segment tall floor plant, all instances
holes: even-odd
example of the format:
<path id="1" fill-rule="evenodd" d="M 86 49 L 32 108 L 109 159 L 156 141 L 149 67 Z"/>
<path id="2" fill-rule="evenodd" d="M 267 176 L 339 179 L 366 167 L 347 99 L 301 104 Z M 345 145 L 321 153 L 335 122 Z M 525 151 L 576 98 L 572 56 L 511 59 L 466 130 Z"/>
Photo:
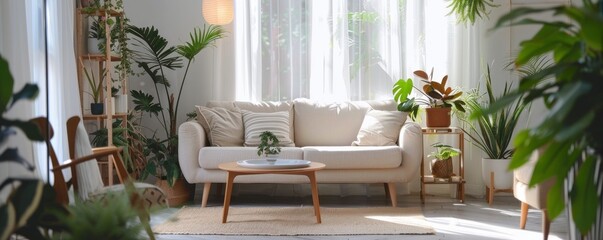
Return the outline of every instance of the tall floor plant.
<path id="1" fill-rule="evenodd" d="M 135 110 L 150 114 L 161 126 L 162 133 L 155 132 L 152 136 L 146 138 L 145 154 L 149 156 L 147 164 L 143 173 L 143 178 L 150 174 L 162 179 L 166 179 L 171 187 L 180 176 L 181 172 L 179 165 L 177 152 L 178 148 L 177 134 L 178 114 L 179 105 L 189 68 L 195 57 L 205 48 L 224 36 L 224 30 L 219 26 L 210 25 L 201 28 L 196 28 L 191 32 L 189 41 L 181 45 L 175 46 L 168 46 L 168 41 L 159 34 L 159 30 L 154 27 L 139 27 L 133 26 L 127 29 L 134 37 L 135 45 L 140 50 L 134 51 L 134 59 L 149 77 L 154 87 L 155 95 L 140 91 L 132 90 L 131 95 L 135 104 Z M 183 68 L 182 61 L 186 62 L 185 70 L 177 92 L 171 89 L 171 81 L 166 76 L 165 71 Z M 160 137 L 163 133 L 165 137 Z"/>

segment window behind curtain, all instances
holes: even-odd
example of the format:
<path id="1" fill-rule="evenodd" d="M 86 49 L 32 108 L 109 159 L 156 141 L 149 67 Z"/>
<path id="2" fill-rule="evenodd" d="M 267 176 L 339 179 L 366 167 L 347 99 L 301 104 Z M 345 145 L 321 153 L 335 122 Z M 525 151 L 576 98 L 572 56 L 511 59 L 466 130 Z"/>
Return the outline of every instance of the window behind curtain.
<path id="1" fill-rule="evenodd" d="M 403 54 L 401 49 L 403 21 L 404 1 L 380 1 L 358 0 L 339 1 L 281 0 L 252 0 L 250 1 L 235 1 L 237 18 L 235 22 L 237 91 L 237 100 L 283 101 L 303 97 L 317 99 L 340 100 L 361 100 L 391 98 L 391 86 L 402 74 L 400 69 Z"/>

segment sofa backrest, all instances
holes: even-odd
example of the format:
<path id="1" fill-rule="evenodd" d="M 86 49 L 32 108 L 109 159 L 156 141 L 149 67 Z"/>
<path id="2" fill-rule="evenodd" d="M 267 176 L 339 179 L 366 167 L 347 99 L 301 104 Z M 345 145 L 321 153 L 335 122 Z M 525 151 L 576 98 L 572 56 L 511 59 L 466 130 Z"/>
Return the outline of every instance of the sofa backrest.
<path id="1" fill-rule="evenodd" d="M 296 146 L 302 147 L 307 146 L 349 146 L 356 138 L 366 113 L 369 109 L 393 111 L 396 111 L 396 104 L 393 100 L 373 101 L 329 102 L 330 103 L 317 102 L 307 99 L 296 99 L 294 102 L 294 122 L 296 135 L 295 140 Z"/>
<path id="2" fill-rule="evenodd" d="M 254 102 L 232 101 L 212 101 L 207 103 L 206 107 L 222 107 L 231 110 L 245 110 L 253 112 L 268 112 L 289 111 L 290 123 L 290 137 L 295 143 L 296 147 L 313 146 L 349 146 L 356 138 L 366 113 L 370 109 L 389 111 L 396 111 L 397 105 L 394 100 L 347 101 L 349 102 L 317 102 L 307 99 L 302 98 L 286 102 Z"/>

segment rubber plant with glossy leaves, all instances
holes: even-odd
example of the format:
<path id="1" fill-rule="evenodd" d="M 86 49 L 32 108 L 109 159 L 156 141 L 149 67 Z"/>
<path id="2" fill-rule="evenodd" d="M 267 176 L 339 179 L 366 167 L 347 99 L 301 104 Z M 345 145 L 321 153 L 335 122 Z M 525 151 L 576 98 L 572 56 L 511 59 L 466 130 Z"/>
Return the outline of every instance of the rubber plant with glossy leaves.
<path id="1" fill-rule="evenodd" d="M 429 76 L 425 71 L 421 70 L 414 71 L 414 75 L 420 78 L 425 84 L 421 89 L 415 87 L 411 78 L 405 80 L 401 79 L 394 84 L 392 92 L 393 92 L 394 98 L 398 103 L 398 110 L 404 112 L 408 112 L 412 120 L 416 120 L 418 114 L 420 105 L 425 105 L 431 108 L 450 108 L 454 107 L 457 111 L 465 112 L 464 106 L 465 102 L 459 98 L 464 93 L 458 90 L 454 90 L 450 87 L 446 87 L 448 79 L 448 75 L 444 76 L 441 82 L 434 81 L 433 78 L 433 67 Z M 409 96 L 414 88 L 426 98 L 409 98 Z"/>

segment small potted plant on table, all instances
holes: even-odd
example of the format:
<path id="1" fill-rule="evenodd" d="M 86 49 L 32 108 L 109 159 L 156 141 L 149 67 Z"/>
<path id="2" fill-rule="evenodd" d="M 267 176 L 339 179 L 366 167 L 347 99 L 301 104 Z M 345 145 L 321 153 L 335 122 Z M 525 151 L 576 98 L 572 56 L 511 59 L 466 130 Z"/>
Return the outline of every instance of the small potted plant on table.
<path id="1" fill-rule="evenodd" d="M 458 156 L 461 152 L 459 149 L 451 147 L 452 146 L 439 143 L 434 143 L 436 144 L 431 145 L 437 149 L 428 155 L 428 157 L 432 157 L 436 158 L 431 161 L 431 171 L 434 177 L 439 178 L 449 178 L 454 176 L 453 170 L 452 157 Z"/>
<path id="2" fill-rule="evenodd" d="M 278 138 L 271 132 L 269 131 L 265 131 L 260 134 L 260 143 L 257 148 L 258 149 L 257 153 L 259 157 L 260 156 L 264 155 L 265 156 L 267 161 L 276 161 L 277 157 L 281 150 L 281 147 L 279 146 L 279 142 Z"/>

